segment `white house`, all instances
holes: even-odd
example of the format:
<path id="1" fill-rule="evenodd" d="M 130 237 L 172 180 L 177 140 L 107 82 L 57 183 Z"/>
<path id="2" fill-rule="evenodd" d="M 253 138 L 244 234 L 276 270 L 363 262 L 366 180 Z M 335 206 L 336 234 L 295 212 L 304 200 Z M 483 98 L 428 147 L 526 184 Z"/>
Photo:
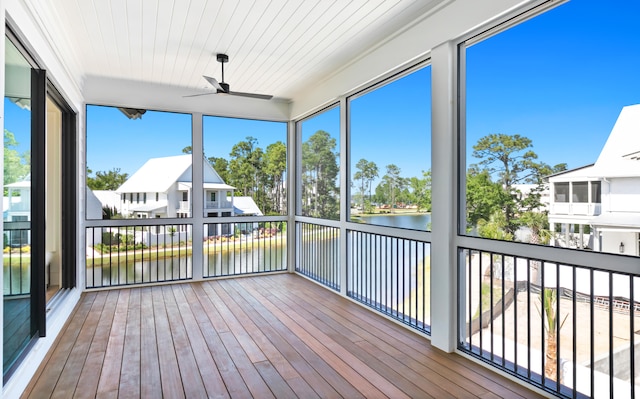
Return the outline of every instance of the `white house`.
<path id="1" fill-rule="evenodd" d="M 6 222 L 26 222 L 30 221 L 31 209 L 31 180 L 29 174 L 21 181 L 11 183 L 4 186 L 7 190 L 8 196 L 3 198 L 3 220 Z M 22 246 L 30 244 L 30 230 L 28 225 L 21 226 L 16 224 L 5 225 L 4 233 L 5 235 L 5 244 L 13 246 Z"/>
<path id="2" fill-rule="evenodd" d="M 150 159 L 115 191 L 120 195 L 120 210 L 123 216 L 141 218 L 172 217 L 190 217 L 192 210 L 192 158 L 190 154 Z M 204 182 L 204 210 L 206 216 L 234 216 L 233 197 L 234 187 L 227 185 L 208 162 L 204 162 L 203 178 Z"/>
<path id="3" fill-rule="evenodd" d="M 556 225 L 560 224 L 562 233 L 556 243 L 563 246 L 590 248 L 596 251 L 640 256 L 640 156 L 640 104 L 623 108 L 598 158 L 594 164 L 556 174 L 550 177 L 551 203 L 549 215 L 550 228 L 553 232 Z"/>

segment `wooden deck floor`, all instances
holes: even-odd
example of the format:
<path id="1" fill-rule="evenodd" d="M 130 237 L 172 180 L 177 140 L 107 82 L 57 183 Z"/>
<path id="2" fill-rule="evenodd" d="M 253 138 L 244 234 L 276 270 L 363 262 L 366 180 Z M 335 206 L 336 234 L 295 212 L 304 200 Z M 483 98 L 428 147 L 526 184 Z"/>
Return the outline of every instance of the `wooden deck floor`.
<path id="1" fill-rule="evenodd" d="M 116 398 L 207 398 L 220 397 L 291 398 L 337 397 L 356 398 L 435 398 L 458 397 L 504 398 L 537 397 L 533 392 L 457 355 L 446 354 L 432 347 L 429 341 L 299 276 L 286 274 L 86 293 L 61 335 L 22 397 L 41 398 Z"/>

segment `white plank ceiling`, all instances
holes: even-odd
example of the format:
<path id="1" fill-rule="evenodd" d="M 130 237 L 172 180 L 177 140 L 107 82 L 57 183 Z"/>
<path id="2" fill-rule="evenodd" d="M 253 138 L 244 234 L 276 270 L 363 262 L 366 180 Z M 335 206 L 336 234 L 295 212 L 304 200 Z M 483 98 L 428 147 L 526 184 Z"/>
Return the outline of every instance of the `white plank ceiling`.
<path id="1" fill-rule="evenodd" d="M 56 53 L 64 60 L 68 70 L 81 82 L 96 77 L 145 82 L 184 88 L 185 93 L 197 93 L 210 88 L 203 78 L 203 74 L 221 79 L 220 65 L 216 60 L 216 53 L 227 53 L 230 59 L 225 66 L 225 81 L 231 85 L 231 90 L 271 94 L 277 97 L 291 99 L 339 70 L 346 65 L 433 10 L 442 0 L 54 0 L 31 0 L 27 6 L 39 19 L 45 33 L 54 44 Z"/>

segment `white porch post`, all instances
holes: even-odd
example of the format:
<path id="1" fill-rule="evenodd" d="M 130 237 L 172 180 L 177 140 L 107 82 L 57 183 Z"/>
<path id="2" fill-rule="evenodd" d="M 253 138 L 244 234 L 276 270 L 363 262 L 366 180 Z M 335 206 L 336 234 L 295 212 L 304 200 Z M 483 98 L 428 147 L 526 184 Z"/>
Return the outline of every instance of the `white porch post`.
<path id="1" fill-rule="evenodd" d="M 456 231 L 457 205 L 457 149 L 455 113 L 456 107 L 457 46 L 452 42 L 448 42 L 434 48 L 431 53 L 432 62 L 432 212 L 431 275 L 431 343 L 436 347 L 449 353 L 456 349 L 456 313 L 458 296 L 456 287 L 457 265 Z"/>
<path id="2" fill-rule="evenodd" d="M 202 132 L 203 126 L 201 113 L 194 113 L 192 116 L 192 124 L 193 128 L 192 135 L 192 205 L 191 211 L 193 224 L 192 227 L 192 267 L 193 279 L 197 281 L 203 278 L 203 268 L 204 264 L 203 251 L 204 227 L 204 216 L 203 212 L 204 208 L 203 167 L 203 155 Z"/>
<path id="3" fill-rule="evenodd" d="M 581 249 L 584 248 L 583 236 L 584 232 L 584 226 L 583 224 L 579 224 L 579 244 Z"/>

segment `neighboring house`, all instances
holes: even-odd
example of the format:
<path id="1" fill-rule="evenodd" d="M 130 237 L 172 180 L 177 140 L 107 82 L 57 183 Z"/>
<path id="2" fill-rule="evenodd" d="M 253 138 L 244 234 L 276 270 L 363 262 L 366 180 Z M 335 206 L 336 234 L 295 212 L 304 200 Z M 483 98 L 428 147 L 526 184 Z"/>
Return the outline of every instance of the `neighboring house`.
<path id="1" fill-rule="evenodd" d="M 30 221 L 31 209 L 31 184 L 30 175 L 27 175 L 24 180 L 8 184 L 4 186 L 8 192 L 8 197 L 3 197 L 3 218 L 4 222 L 14 222 L 5 224 L 4 232 L 5 236 L 5 244 L 16 247 L 30 244 L 30 228 L 27 223 L 23 226 L 16 222 L 26 222 Z"/>
<path id="2" fill-rule="evenodd" d="M 115 191 L 120 195 L 120 212 L 124 217 L 145 218 L 167 217 L 171 218 L 180 217 L 191 217 L 192 201 L 192 158 L 190 154 L 150 159 Z M 234 206 L 233 187 L 226 184 L 208 162 L 204 162 L 203 178 L 204 184 L 204 205 L 206 216 L 212 217 L 219 216 L 234 216 Z"/>
<path id="3" fill-rule="evenodd" d="M 120 196 L 117 192 L 110 190 L 93 190 L 93 193 L 99 201 L 101 205 L 101 214 L 103 207 L 108 207 L 112 209 L 115 208 L 116 212 L 121 214 L 120 205 L 121 207 Z"/>
<path id="4" fill-rule="evenodd" d="M 551 202 L 549 218 L 551 232 L 559 223 L 561 232 L 555 245 L 593 249 L 597 251 L 640 256 L 640 104 L 623 108 L 598 158 L 594 164 L 556 174 L 550 177 Z"/>

